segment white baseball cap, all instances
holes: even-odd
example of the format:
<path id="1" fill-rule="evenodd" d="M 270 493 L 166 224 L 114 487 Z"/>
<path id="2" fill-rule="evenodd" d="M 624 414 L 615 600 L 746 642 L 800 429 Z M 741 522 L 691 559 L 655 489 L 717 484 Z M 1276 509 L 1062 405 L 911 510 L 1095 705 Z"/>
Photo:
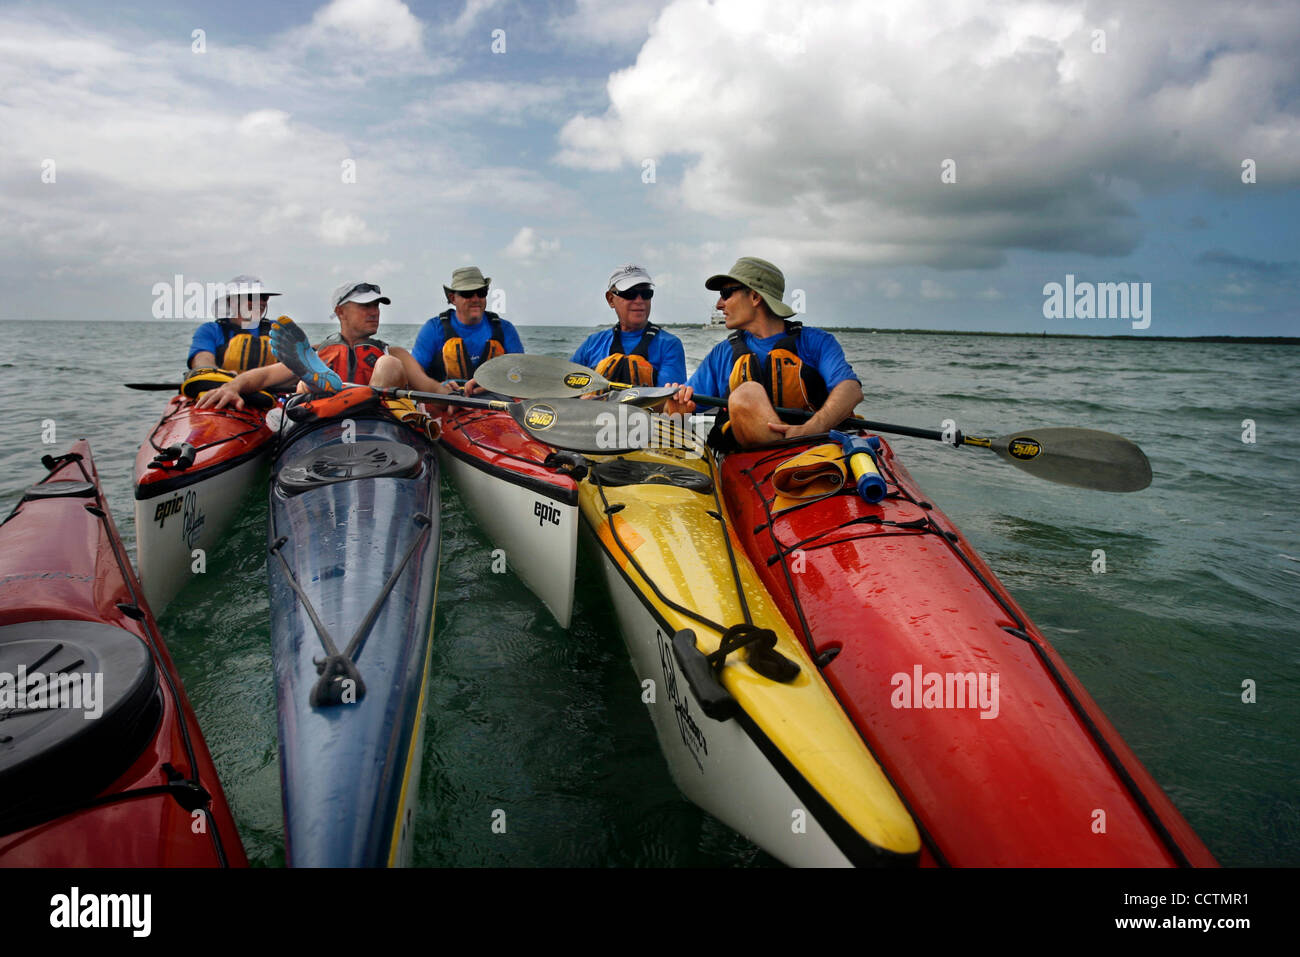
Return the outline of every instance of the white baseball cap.
<path id="1" fill-rule="evenodd" d="M 619 267 L 610 275 L 606 290 L 626 291 L 636 285 L 647 284 L 653 288 L 653 283 L 650 274 L 643 268 L 637 265 L 629 264 Z"/>
<path id="2" fill-rule="evenodd" d="M 231 300 L 247 295 L 265 297 L 276 296 L 282 294 L 267 291 L 259 277 L 248 275 L 239 275 L 224 283 L 224 291 L 219 288 L 217 294 L 212 303 L 213 314 L 215 318 L 235 318 L 231 314 L 229 307 Z"/>
<path id="3" fill-rule="evenodd" d="M 355 302 L 361 304 L 367 304 L 375 302 L 386 304 L 391 304 L 391 300 L 387 297 L 382 295 L 380 288 L 377 284 L 361 281 L 351 281 L 342 285 L 335 289 L 332 295 L 332 307 L 336 307 L 346 302 Z"/>

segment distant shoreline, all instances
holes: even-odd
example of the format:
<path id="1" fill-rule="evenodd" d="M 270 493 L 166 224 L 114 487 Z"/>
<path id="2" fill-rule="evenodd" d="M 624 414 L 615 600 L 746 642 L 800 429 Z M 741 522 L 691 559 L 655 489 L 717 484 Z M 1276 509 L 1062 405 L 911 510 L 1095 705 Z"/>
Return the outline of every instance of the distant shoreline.
<path id="1" fill-rule="evenodd" d="M 844 327 L 817 325 L 826 331 L 892 335 L 979 336 L 1009 337 L 1035 339 L 1074 339 L 1179 342 L 1238 344 L 1300 345 L 1300 337 L 1278 336 L 1234 336 L 1222 335 L 1188 336 L 1133 335 L 1129 334 L 1102 335 L 1035 332 L 1010 332 L 966 330 L 901 329 L 877 327 Z M 522 329 L 551 329 L 576 328 L 596 330 L 607 327 L 608 323 L 592 325 L 566 325 L 515 323 L 516 327 Z M 29 322 L 83 322 L 112 320 L 54 319 L 22 319 L 11 317 L 0 317 L 0 321 Z M 658 323 L 661 327 L 669 329 L 705 329 L 702 322 L 688 323 Z M 141 320 L 148 323 L 175 324 L 182 322 L 195 326 L 206 320 L 150 319 Z M 380 324 L 387 327 L 420 327 L 422 322 L 385 322 Z M 331 319 L 324 318 L 317 320 L 300 320 L 305 325 L 330 325 Z M 718 326 L 716 331 L 725 332 L 724 327 Z"/>
<path id="2" fill-rule="evenodd" d="M 988 336 L 1042 339 L 1076 339 L 1191 342 L 1257 344 L 1300 345 L 1300 337 L 1260 336 L 1170 336 L 1118 334 L 1114 335 L 1094 335 L 1059 333 L 1007 332 L 964 330 L 899 329 L 889 328 L 859 327 L 840 327 L 825 325 L 816 326 L 831 332 L 842 332 L 905 335 Z M 702 323 L 661 323 L 661 327 L 694 329 L 703 328 Z"/>

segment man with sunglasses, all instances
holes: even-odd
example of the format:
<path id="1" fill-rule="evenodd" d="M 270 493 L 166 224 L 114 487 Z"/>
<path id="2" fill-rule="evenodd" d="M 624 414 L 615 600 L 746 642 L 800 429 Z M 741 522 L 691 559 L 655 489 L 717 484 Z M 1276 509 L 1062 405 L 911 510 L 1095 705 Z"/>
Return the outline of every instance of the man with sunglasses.
<path id="1" fill-rule="evenodd" d="M 654 287 L 650 275 L 640 266 L 629 264 L 617 268 L 608 279 L 605 301 L 615 312 L 618 321 L 611 328 L 592 333 L 574 353 L 571 361 L 594 368 L 597 373 L 614 382 L 648 386 L 681 381 L 686 378 L 684 347 L 679 338 L 649 322 Z"/>
<path id="2" fill-rule="evenodd" d="M 727 410 L 721 411 L 708 441 L 714 447 L 724 451 L 770 444 L 788 438 L 825 432 L 849 417 L 862 398 L 861 384 L 834 337 L 827 332 L 790 321 L 795 311 L 782 302 L 785 282 L 782 271 L 766 260 L 742 256 L 729 272 L 708 278 L 706 288 L 718 292 L 717 308 L 722 309 L 730 336 L 713 348 L 683 387 L 664 408 L 669 413 L 694 412 L 693 393 L 727 397 Z M 774 409 L 782 407 L 800 409 L 813 414 L 804 422 L 784 423 Z"/>
<path id="3" fill-rule="evenodd" d="M 474 371 L 486 360 L 508 353 L 521 353 L 525 351 L 519 336 L 513 325 L 495 313 L 486 311 L 486 302 L 491 280 L 485 277 L 477 266 L 465 266 L 454 270 L 450 284 L 443 286 L 450 309 L 426 321 L 417 336 L 412 355 L 426 375 L 437 380 L 466 380 L 465 391 L 471 394 L 484 391 L 473 382 Z"/>
<path id="4" fill-rule="evenodd" d="M 389 345 L 375 337 L 379 324 L 380 305 L 391 303 L 377 284 L 354 280 L 337 287 L 331 298 L 340 331 L 329 336 L 315 347 L 316 355 L 340 381 L 319 381 L 311 383 L 320 391 L 334 391 L 343 383 L 370 385 L 376 388 L 404 388 L 445 394 L 452 391 L 440 382 L 427 376 L 407 350 Z M 284 364 L 279 362 L 243 372 L 227 383 L 203 393 L 195 404 L 202 407 L 244 406 L 242 395 L 261 390 L 286 387 L 296 381 L 296 375 Z M 306 384 L 299 384 L 299 392 L 307 388 Z"/>
<path id="5" fill-rule="evenodd" d="M 194 333 L 187 359 L 189 369 L 219 368 L 237 373 L 273 362 L 268 340 L 270 321 L 265 319 L 269 298 L 281 294 L 265 291 L 258 276 L 240 275 L 219 286 L 224 292 L 218 295 L 212 304 L 214 319 L 201 325 Z"/>

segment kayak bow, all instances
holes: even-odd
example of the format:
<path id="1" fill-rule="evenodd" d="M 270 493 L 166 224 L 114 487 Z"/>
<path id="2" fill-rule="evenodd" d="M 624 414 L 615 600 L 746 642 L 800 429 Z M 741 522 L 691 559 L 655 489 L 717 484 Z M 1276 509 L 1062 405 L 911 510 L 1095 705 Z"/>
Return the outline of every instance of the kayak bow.
<path id="1" fill-rule="evenodd" d="M 400 866 L 408 862 L 420 775 L 426 683 L 430 659 L 440 544 L 439 488 L 436 458 L 429 439 L 378 410 L 303 425 L 285 435 L 276 460 L 270 498 L 268 565 L 288 863 L 292 866 Z"/>

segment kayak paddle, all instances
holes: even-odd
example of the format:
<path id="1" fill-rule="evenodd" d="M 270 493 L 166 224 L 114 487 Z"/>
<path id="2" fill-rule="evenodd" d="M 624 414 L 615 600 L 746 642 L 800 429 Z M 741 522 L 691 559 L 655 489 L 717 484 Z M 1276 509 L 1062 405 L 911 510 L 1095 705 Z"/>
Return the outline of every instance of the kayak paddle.
<path id="1" fill-rule="evenodd" d="M 1098 430 L 1067 427 L 1027 429 L 997 437 L 967 436 L 958 429 L 946 434 L 939 431 L 877 422 L 854 417 L 843 421 L 842 426 L 940 441 L 959 447 L 966 446 L 989 449 L 1005 461 L 1034 476 L 1055 483 L 1101 491 L 1132 492 L 1149 487 L 1152 476 L 1150 464 L 1140 447 L 1122 436 Z M 519 396 L 574 395 L 631 387 L 611 381 L 589 369 L 562 359 L 539 355 L 511 354 L 492 359 L 477 370 L 476 380 L 493 391 Z M 726 399 L 698 394 L 693 398 L 702 404 L 726 408 Z M 812 414 L 802 410 L 779 408 L 778 415 L 807 419 Z M 657 401 L 665 388 L 639 390 L 648 400 Z"/>

